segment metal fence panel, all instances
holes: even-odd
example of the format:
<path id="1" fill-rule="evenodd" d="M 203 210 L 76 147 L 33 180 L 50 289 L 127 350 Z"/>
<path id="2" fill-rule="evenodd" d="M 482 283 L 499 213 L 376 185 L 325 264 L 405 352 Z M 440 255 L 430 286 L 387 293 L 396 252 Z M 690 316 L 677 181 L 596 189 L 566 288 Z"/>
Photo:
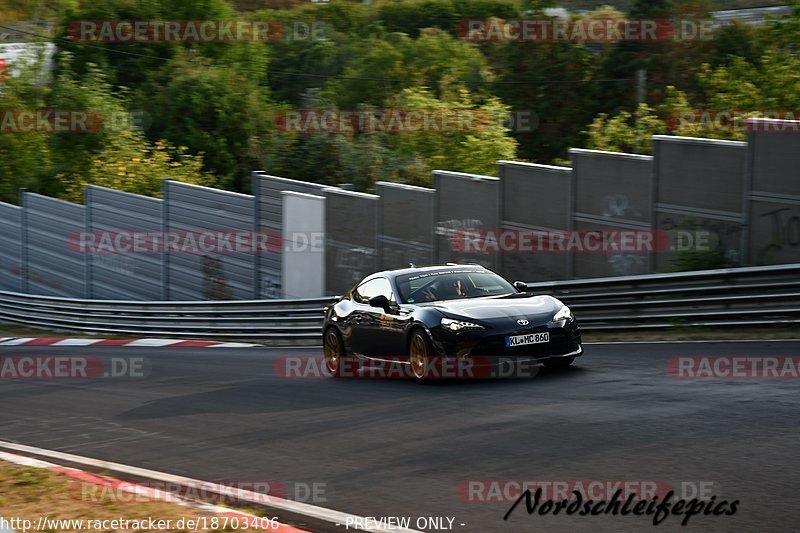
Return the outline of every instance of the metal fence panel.
<path id="1" fill-rule="evenodd" d="M 434 264 L 433 249 L 433 237 L 435 190 L 424 188 L 378 181 L 376 185 L 380 205 L 379 246 L 380 270 L 408 267 L 410 262 L 420 266 Z"/>
<path id="2" fill-rule="evenodd" d="M 256 198 L 256 227 L 258 231 L 264 231 L 277 235 L 282 235 L 283 206 L 282 191 L 288 191 L 316 195 L 321 195 L 325 185 L 300 181 L 269 175 L 264 172 L 257 171 L 252 173 L 253 187 Z M 279 298 L 282 293 L 281 281 L 282 277 L 282 262 L 280 250 L 275 250 L 273 253 L 257 256 L 258 279 L 258 298 Z"/>
<path id="3" fill-rule="evenodd" d="M 670 271 L 693 256 L 702 257 L 706 254 L 720 253 L 725 264 L 735 267 L 743 263 L 744 247 L 742 229 L 745 223 L 744 209 L 746 149 L 748 143 L 729 141 L 663 136 L 654 136 L 654 160 L 657 188 L 657 229 L 667 231 L 672 236 L 672 248 L 656 255 L 656 272 Z M 684 249 L 684 242 L 678 242 L 679 233 L 701 245 Z M 709 254 L 708 261 L 714 260 Z"/>
<path id="4" fill-rule="evenodd" d="M 160 300 L 162 295 L 163 254 L 159 251 L 138 252 L 134 250 L 127 253 L 93 253 L 88 256 L 89 297 L 103 299 L 148 300 Z M 88 210 L 88 231 L 97 237 L 106 233 L 112 235 L 121 233 L 130 235 L 152 233 L 160 233 L 162 229 L 162 200 L 135 194 L 89 185 L 86 189 L 86 206 Z"/>
<path id="5" fill-rule="evenodd" d="M 377 255 L 377 229 L 379 213 L 378 196 L 332 188 L 327 188 L 325 192 L 326 198 L 326 294 L 331 295 L 342 294 L 367 275 L 377 271 L 379 263 Z"/>
<path id="6" fill-rule="evenodd" d="M 213 253 L 165 253 L 166 268 L 167 300 L 220 300 L 253 298 L 255 294 L 255 253 L 221 253 L 218 249 Z M 200 186 L 164 180 L 165 229 L 168 233 L 213 231 L 218 232 L 252 232 L 254 228 L 254 197 Z"/>
<path id="7" fill-rule="evenodd" d="M 649 156 L 579 149 L 572 149 L 570 153 L 572 158 L 575 189 L 573 225 L 575 231 L 582 232 L 597 230 L 608 233 L 618 230 L 641 230 L 647 232 L 652 228 L 655 188 L 653 176 L 653 158 Z M 651 273 L 653 266 L 653 251 L 628 251 L 608 250 L 595 252 L 587 250 L 572 254 L 574 277 L 581 278 L 642 274 Z"/>
<path id="8" fill-rule="evenodd" d="M 573 253 L 574 278 L 590 278 L 647 274 L 652 272 L 653 253 L 649 250 L 654 250 L 656 246 L 648 247 L 655 240 L 654 236 L 649 229 L 638 226 L 615 223 L 604 224 L 596 220 L 575 220 L 573 228 L 580 238 L 586 250 L 581 253 Z M 631 244 L 640 249 L 632 250 L 621 249 L 621 237 L 614 238 L 615 246 L 610 246 L 594 251 L 587 246 L 587 236 L 591 232 L 600 232 L 604 235 L 611 236 L 626 233 Z M 651 239 L 650 243 L 645 241 L 642 246 L 636 246 L 637 240 Z"/>
<path id="9" fill-rule="evenodd" d="M 23 280 L 23 291 L 35 294 L 81 298 L 86 295 L 86 254 L 71 246 L 85 229 L 85 210 L 84 206 L 31 193 L 23 193 L 22 201 L 25 211 L 23 215 L 23 244 L 27 261 L 27 280 Z"/>
<path id="10" fill-rule="evenodd" d="M 763 126 L 752 128 L 748 136 L 748 168 L 750 176 L 750 186 L 748 220 L 748 263 L 756 265 L 764 265 L 800 262 L 800 132 L 800 121 L 750 121 L 751 125 Z"/>
<path id="11" fill-rule="evenodd" d="M 749 246 L 749 263 L 756 265 L 770 265 L 800 262 L 800 198 L 779 200 L 775 198 L 765 199 L 757 197 L 752 199 L 750 203 Z"/>
<path id="12" fill-rule="evenodd" d="M 575 217 L 598 217 L 610 221 L 625 223 L 641 223 L 649 227 L 652 222 L 652 213 L 654 194 L 653 171 L 653 158 L 648 156 L 578 149 L 570 150 L 575 180 Z"/>
<path id="13" fill-rule="evenodd" d="M 21 233 L 22 208 L 10 204 L 0 203 L 0 290 L 13 291 L 22 291 Z"/>
<path id="14" fill-rule="evenodd" d="M 436 208 L 435 212 L 436 228 L 436 254 L 438 262 L 477 263 L 499 272 L 499 253 L 493 250 L 483 253 L 486 248 L 476 251 L 471 247 L 467 249 L 460 245 L 464 241 L 458 237 L 464 232 L 477 231 L 483 235 L 487 232 L 497 232 L 500 225 L 500 182 L 499 178 L 464 173 L 437 170 L 433 171 L 436 190 Z"/>
<path id="15" fill-rule="evenodd" d="M 741 142 L 693 138 L 664 136 L 654 136 L 654 148 L 658 190 L 658 202 L 700 211 L 709 210 L 733 213 L 743 213 L 744 172 L 747 143 Z"/>
<path id="16" fill-rule="evenodd" d="M 521 232 L 536 230 L 568 230 L 571 226 L 572 172 L 570 168 L 509 161 L 499 161 L 499 173 L 502 190 L 502 231 Z M 568 254 L 540 251 L 505 250 L 502 255 L 502 272 L 508 279 L 526 281 L 542 281 L 567 279 L 570 275 L 570 263 Z"/>
<path id="17" fill-rule="evenodd" d="M 750 186 L 752 191 L 785 196 L 800 196 L 800 133 L 797 132 L 800 127 L 800 121 L 770 121 L 770 122 L 791 125 L 791 130 L 784 132 L 773 131 L 756 128 L 748 134 L 749 164 L 752 170 L 752 178 Z M 765 121 L 756 121 L 750 120 L 751 124 Z"/>
<path id="18" fill-rule="evenodd" d="M 282 252 L 282 298 L 297 298 L 318 297 L 325 293 L 325 197 L 287 191 L 283 191 L 284 207 L 283 211 L 284 245 Z"/>
<path id="19" fill-rule="evenodd" d="M 658 229 L 668 235 L 670 244 L 669 248 L 656 255 L 656 271 L 661 272 L 684 270 L 693 264 L 692 259 L 699 249 L 701 255 L 709 253 L 718 254 L 728 263 L 738 265 L 741 261 L 743 222 L 741 217 L 726 217 L 718 215 L 708 216 L 697 212 L 676 210 L 659 207 L 656 222 Z M 690 269 L 698 270 L 703 268 L 694 266 Z"/>

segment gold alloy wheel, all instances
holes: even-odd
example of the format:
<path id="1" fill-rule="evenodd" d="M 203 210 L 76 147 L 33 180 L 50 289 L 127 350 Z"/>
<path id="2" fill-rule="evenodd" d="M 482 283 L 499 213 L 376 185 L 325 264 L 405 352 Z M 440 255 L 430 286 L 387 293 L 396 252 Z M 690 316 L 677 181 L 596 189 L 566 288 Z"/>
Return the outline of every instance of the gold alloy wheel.
<path id="1" fill-rule="evenodd" d="M 326 366 L 329 372 L 335 375 L 338 373 L 341 360 L 341 354 L 339 337 L 334 329 L 329 329 L 325 335 L 324 346 L 324 358 Z"/>
<path id="2" fill-rule="evenodd" d="M 420 334 L 416 334 L 412 339 L 410 353 L 410 362 L 412 371 L 416 379 L 422 379 L 425 377 L 427 365 L 427 349 L 425 341 Z"/>

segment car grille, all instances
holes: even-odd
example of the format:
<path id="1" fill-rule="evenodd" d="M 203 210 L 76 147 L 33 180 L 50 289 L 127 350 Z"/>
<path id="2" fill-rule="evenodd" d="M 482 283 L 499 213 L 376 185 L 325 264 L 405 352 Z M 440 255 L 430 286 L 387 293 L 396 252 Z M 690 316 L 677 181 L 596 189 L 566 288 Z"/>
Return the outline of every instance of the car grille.
<path id="1" fill-rule="evenodd" d="M 571 327 L 546 329 L 540 327 L 533 330 L 515 332 L 514 335 L 520 335 L 530 333 L 540 333 L 548 330 L 550 334 L 550 343 L 526 345 L 507 348 L 505 344 L 506 335 L 501 335 L 485 337 L 471 350 L 470 355 L 475 357 L 484 356 L 488 357 L 503 356 L 512 356 L 545 357 L 570 353 L 576 351 L 580 345 L 581 341 L 580 331 L 576 324 Z"/>

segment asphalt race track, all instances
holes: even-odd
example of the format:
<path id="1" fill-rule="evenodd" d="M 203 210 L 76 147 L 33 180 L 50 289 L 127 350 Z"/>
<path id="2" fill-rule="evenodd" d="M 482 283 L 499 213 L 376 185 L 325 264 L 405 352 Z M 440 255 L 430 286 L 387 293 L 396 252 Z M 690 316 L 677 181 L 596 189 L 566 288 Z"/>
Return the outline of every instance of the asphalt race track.
<path id="1" fill-rule="evenodd" d="M 666 372 L 669 358 L 680 355 L 799 355 L 800 342 L 762 342 L 587 345 L 585 355 L 566 371 L 544 372 L 533 378 L 468 382 L 450 381 L 426 385 L 395 379 L 350 379 L 288 378 L 275 371 L 282 356 L 319 355 L 318 349 L 218 349 L 63 347 L 1 347 L 0 357 L 19 355 L 79 355 L 146 359 L 150 370 L 145 378 L 74 380 L 0 380 L 0 439 L 208 480 L 281 480 L 289 487 L 321 487 L 315 505 L 364 516 L 401 516 L 416 517 L 455 517 L 454 531 L 791 531 L 800 527 L 797 495 L 800 485 L 800 379 L 677 379 Z M 527 515 L 523 503 L 506 522 L 502 519 L 512 502 L 483 503 L 457 490 L 470 480 L 657 480 L 678 487 L 712 488 L 718 500 L 740 500 L 735 516 L 694 516 L 684 528 L 679 517 L 669 517 L 654 529 L 652 517 Z M 329 526 L 328 531 L 345 531 L 344 527 Z"/>

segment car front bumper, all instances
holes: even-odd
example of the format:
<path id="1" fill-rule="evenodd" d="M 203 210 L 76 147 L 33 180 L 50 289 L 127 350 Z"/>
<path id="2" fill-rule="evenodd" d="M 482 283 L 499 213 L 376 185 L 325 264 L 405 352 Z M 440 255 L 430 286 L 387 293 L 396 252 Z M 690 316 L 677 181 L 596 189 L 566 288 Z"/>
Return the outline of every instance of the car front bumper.
<path id="1" fill-rule="evenodd" d="M 520 361 L 527 360 L 543 362 L 547 360 L 569 357 L 577 357 L 583 355 L 581 332 L 577 320 L 573 318 L 524 328 L 500 330 L 491 328 L 476 330 L 470 330 L 454 333 L 440 327 L 431 330 L 433 345 L 437 355 L 444 357 L 466 357 L 488 362 L 512 359 Z M 549 342 L 506 348 L 507 336 L 549 332 Z"/>

